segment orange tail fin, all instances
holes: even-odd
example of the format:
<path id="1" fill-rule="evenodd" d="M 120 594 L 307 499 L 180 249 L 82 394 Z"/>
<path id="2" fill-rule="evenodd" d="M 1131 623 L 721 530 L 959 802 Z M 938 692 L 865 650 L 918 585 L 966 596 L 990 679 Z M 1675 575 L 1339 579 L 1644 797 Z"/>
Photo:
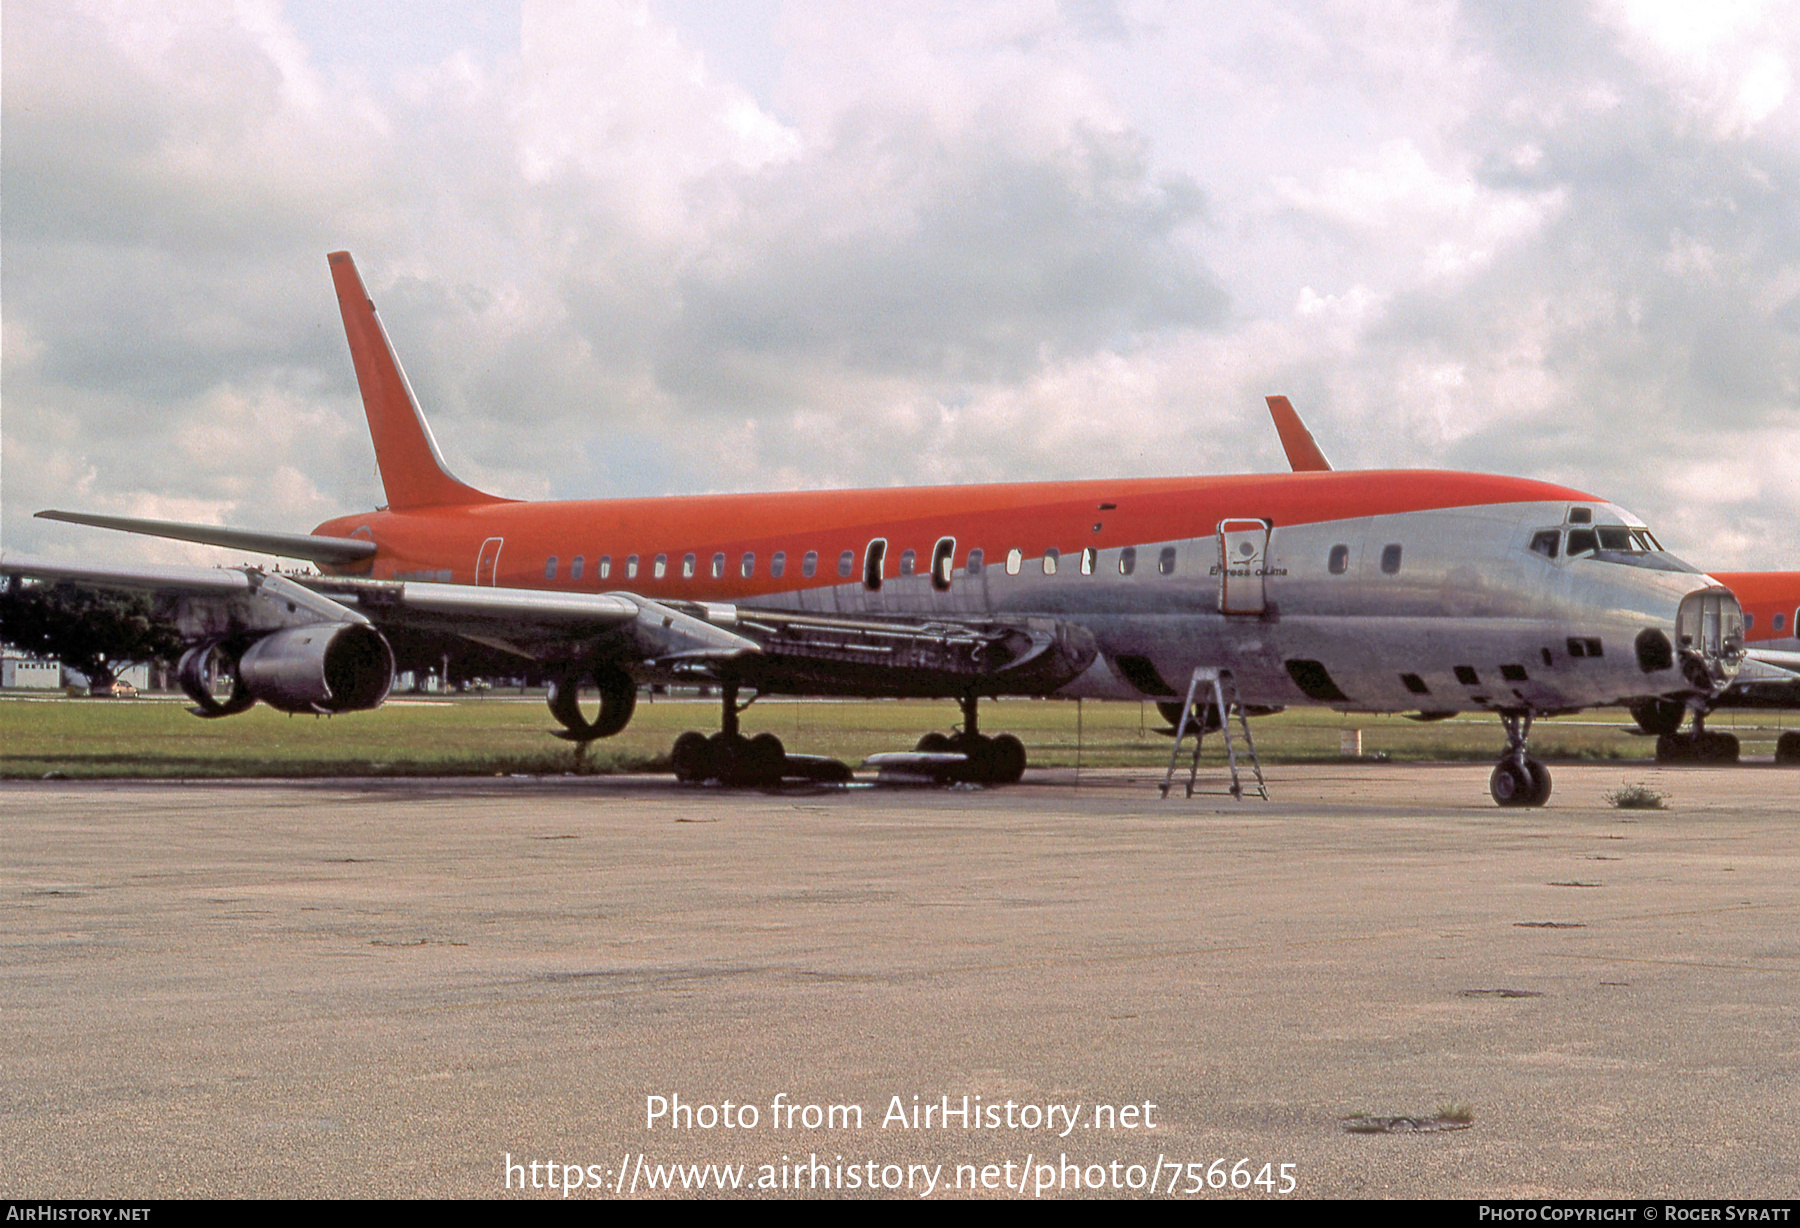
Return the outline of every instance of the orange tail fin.
<path id="1" fill-rule="evenodd" d="M 1290 465 L 1294 472 L 1328 472 L 1332 469 L 1310 432 L 1299 417 L 1286 396 L 1270 395 L 1266 400 Z"/>
<path id="2" fill-rule="evenodd" d="M 348 251 L 330 253 L 328 257 L 388 505 L 393 510 L 430 506 L 451 506 L 507 501 L 467 486 L 450 474 Z"/>

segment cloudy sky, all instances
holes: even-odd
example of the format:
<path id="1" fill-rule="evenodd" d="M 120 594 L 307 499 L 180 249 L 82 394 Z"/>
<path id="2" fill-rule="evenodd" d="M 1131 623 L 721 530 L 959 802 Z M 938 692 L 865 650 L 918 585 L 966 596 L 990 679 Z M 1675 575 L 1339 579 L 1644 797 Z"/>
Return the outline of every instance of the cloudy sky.
<path id="1" fill-rule="evenodd" d="M 1286 391 L 1340 467 L 1453 467 L 1565 480 L 1635 508 L 1677 552 L 1709 567 L 1800 567 L 1800 7 L 1752 0 L 1432 3 L 1134 2 L 897 3 L 670 0 L 547 3 L 6 0 L 0 11 L 0 495 L 8 550 L 105 558 L 216 559 L 217 553 L 30 520 L 50 506 L 294 530 L 382 500 L 324 255 L 353 251 L 454 471 L 495 493 L 536 498 L 1284 469 L 1261 397 Z"/>

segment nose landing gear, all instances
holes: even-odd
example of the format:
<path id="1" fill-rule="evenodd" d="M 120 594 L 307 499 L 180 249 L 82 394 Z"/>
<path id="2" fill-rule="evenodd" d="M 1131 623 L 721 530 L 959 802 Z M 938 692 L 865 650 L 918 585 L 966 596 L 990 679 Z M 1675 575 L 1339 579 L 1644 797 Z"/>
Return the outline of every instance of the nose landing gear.
<path id="1" fill-rule="evenodd" d="M 1503 807 L 1542 807 L 1550 798 L 1552 785 L 1550 773 L 1544 765 L 1527 754 L 1529 734 L 1533 718 L 1530 710 L 1499 713 L 1509 742 L 1508 747 L 1490 777 L 1490 793 L 1497 804 Z"/>

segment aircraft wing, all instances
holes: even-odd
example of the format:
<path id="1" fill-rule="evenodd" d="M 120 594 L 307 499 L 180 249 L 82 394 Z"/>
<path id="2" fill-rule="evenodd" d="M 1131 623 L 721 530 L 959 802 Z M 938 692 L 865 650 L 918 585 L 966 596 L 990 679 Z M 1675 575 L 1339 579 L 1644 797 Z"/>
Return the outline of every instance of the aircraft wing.
<path id="1" fill-rule="evenodd" d="M 1800 681 L 1800 653 L 1752 648 L 1748 650 L 1735 681 L 1736 686 L 1767 684 L 1792 684 Z"/>
<path id="2" fill-rule="evenodd" d="M 1046 694 L 1079 675 L 1098 655 L 1090 632 L 1052 618 L 843 618 L 711 603 L 660 601 L 627 592 L 581 593 L 331 576 L 270 574 L 254 567 L 92 566 L 14 556 L 0 560 L 0 574 L 141 594 L 191 642 L 232 636 L 245 637 L 312 623 L 360 624 L 390 636 L 466 641 L 550 666 L 600 660 L 666 677 L 725 679 L 790 693 L 941 696 L 977 691 L 993 694 Z"/>
<path id="3" fill-rule="evenodd" d="M 369 624 L 365 616 L 282 575 L 266 573 L 254 568 L 217 568 L 145 565 L 100 567 L 17 556 L 0 556 L 0 578 L 27 578 L 141 595 L 149 599 L 160 617 L 174 623 L 185 638 L 192 640 L 231 634 L 264 632 L 313 623 Z"/>
<path id="4" fill-rule="evenodd" d="M 422 582 L 310 576 L 302 581 L 309 589 L 362 611 L 376 627 L 459 637 L 528 659 L 553 661 L 593 655 L 596 651 L 632 661 L 665 664 L 677 661 L 724 660 L 759 651 L 757 643 L 731 630 L 727 619 L 708 617 L 707 607 L 683 608 L 627 593 L 591 594 Z"/>

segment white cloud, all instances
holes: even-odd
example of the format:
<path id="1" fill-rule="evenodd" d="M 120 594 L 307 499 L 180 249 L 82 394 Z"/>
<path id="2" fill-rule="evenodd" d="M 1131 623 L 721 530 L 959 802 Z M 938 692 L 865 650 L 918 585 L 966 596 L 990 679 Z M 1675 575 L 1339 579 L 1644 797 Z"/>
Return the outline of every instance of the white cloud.
<path id="1" fill-rule="evenodd" d="M 527 7 L 515 42 L 473 22 L 467 39 L 364 23 L 342 43 L 304 2 L 225 5 L 90 2 L 8 8 L 5 48 L 4 503 L 8 548 L 88 549 L 94 535 L 29 519 L 36 507 L 68 505 L 291 528 L 381 500 L 322 253 L 353 249 L 454 468 L 475 484 L 526 497 L 1279 467 L 1261 396 L 1288 392 L 1339 464 L 1448 465 L 1558 477 L 1616 498 L 1715 554 L 1696 562 L 1792 566 L 1800 429 L 1800 145 L 1791 80 L 1797 38 L 1780 6 L 1416 4 L 788 4 L 751 53 L 726 44 L 701 9 L 589 2 Z"/>

